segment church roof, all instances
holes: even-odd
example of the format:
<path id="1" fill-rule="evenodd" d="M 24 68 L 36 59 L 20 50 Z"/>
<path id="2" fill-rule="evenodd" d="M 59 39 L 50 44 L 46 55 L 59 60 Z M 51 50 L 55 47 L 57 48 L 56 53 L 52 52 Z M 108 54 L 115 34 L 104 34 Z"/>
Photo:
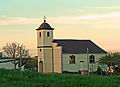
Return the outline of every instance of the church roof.
<path id="1" fill-rule="evenodd" d="M 64 54 L 65 53 L 69 53 L 74 54 L 83 53 L 87 53 L 87 47 L 89 49 L 89 53 L 99 53 L 104 54 L 102 53 L 107 53 L 107 52 L 98 46 L 90 40 L 80 40 L 66 39 L 54 39 L 53 42 L 54 44 L 54 42 L 59 44 L 58 45 L 58 46 L 62 46 L 63 50 L 62 48 Z"/>
<path id="2" fill-rule="evenodd" d="M 41 24 L 38 29 L 35 30 L 40 30 L 44 29 L 49 30 L 54 30 L 54 28 L 50 28 L 52 27 L 47 23 L 46 24 L 46 20 L 43 21 L 45 22 Z"/>

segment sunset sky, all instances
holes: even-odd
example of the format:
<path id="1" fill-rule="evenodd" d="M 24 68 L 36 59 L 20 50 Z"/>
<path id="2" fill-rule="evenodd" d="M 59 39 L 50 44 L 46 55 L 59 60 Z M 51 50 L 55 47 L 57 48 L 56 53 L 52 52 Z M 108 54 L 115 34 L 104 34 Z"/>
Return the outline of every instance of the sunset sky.
<path id="1" fill-rule="evenodd" d="M 26 47 L 27 48 L 31 50 L 31 55 L 36 55 L 36 50 L 35 52 L 37 45 L 36 31 L 35 29 L 39 27 L 42 22 L 43 24 L 43 16 L 47 16 L 47 21 L 54 29 L 55 27 L 54 34 L 54 38 L 65 39 L 80 39 L 78 40 L 85 39 L 89 39 L 105 50 L 108 51 L 120 51 L 120 0 L 0 0 L 0 50 L 6 43 L 13 42 L 18 42 L 25 45 Z"/>

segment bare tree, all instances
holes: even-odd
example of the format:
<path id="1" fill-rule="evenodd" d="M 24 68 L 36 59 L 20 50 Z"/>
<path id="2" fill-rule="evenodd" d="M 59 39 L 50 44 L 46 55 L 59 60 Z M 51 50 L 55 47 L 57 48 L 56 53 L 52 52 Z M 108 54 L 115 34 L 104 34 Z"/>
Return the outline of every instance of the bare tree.
<path id="1" fill-rule="evenodd" d="M 18 64 L 18 60 L 17 62 L 18 58 L 20 58 L 20 47 L 21 49 L 21 54 L 22 58 L 28 58 L 29 56 L 29 50 L 26 49 L 24 45 L 20 45 L 20 44 L 16 42 L 11 42 L 13 43 L 6 43 L 6 44 L 4 47 L 3 45 L 3 49 L 5 57 L 12 58 L 14 58 L 14 61 L 12 62 L 14 65 L 14 69 L 16 69 L 16 65 Z"/>

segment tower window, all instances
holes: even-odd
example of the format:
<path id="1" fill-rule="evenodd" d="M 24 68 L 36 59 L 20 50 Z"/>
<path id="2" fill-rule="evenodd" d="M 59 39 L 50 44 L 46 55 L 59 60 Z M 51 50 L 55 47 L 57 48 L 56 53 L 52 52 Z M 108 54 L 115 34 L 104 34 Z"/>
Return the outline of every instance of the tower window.
<path id="1" fill-rule="evenodd" d="M 89 59 L 90 64 L 91 63 L 95 63 L 95 56 L 93 55 L 91 55 Z"/>
<path id="2" fill-rule="evenodd" d="M 51 36 L 50 35 L 48 31 L 47 33 L 47 37 Z"/>
<path id="3" fill-rule="evenodd" d="M 41 36 L 41 31 L 39 34 L 40 38 Z"/>
<path id="4" fill-rule="evenodd" d="M 41 53 L 41 48 L 40 51 Z"/>
<path id="5" fill-rule="evenodd" d="M 69 64 L 75 64 L 75 56 L 73 55 L 71 56 L 69 56 Z"/>

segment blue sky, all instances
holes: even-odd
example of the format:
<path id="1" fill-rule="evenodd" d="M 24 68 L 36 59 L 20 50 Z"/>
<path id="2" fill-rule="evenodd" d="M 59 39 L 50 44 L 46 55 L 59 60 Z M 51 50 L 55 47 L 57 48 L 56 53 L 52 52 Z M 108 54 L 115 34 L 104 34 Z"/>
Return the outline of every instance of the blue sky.
<path id="1" fill-rule="evenodd" d="M 69 14 L 68 15 L 66 11 L 69 9 L 69 10 L 74 8 L 75 9 L 89 9 L 86 7 L 104 7 L 119 6 L 120 1 L 118 0 L 73 0 L 75 1 L 71 0 L 1 0 L 0 3 L 0 15 L 5 15 L 9 17 L 32 17 L 30 18 L 36 17 L 40 17 L 42 16 L 43 18 L 43 15 L 47 15 L 52 17 L 59 16 L 65 16 L 72 15 L 75 13 Z M 112 10 L 98 9 L 100 10 L 94 9 L 90 9 L 89 11 L 90 13 L 94 12 L 94 11 L 98 13 L 102 13 L 111 11 Z M 117 9 L 111 9 L 114 10 L 119 10 Z"/>
<path id="2" fill-rule="evenodd" d="M 98 45 L 108 51 L 110 51 L 114 50 L 119 51 L 120 49 L 120 45 L 119 47 L 120 41 L 119 35 L 120 31 L 120 0 L 1 0 L 0 3 L 0 38 L 1 36 L 0 43 L 0 48 L 8 42 L 18 42 L 25 45 L 29 49 L 36 49 L 36 30 L 34 29 L 38 28 L 43 21 L 43 16 L 47 16 L 47 21 L 51 26 L 55 28 L 54 33 L 54 38 L 83 39 L 90 39 L 96 43 Z"/>

